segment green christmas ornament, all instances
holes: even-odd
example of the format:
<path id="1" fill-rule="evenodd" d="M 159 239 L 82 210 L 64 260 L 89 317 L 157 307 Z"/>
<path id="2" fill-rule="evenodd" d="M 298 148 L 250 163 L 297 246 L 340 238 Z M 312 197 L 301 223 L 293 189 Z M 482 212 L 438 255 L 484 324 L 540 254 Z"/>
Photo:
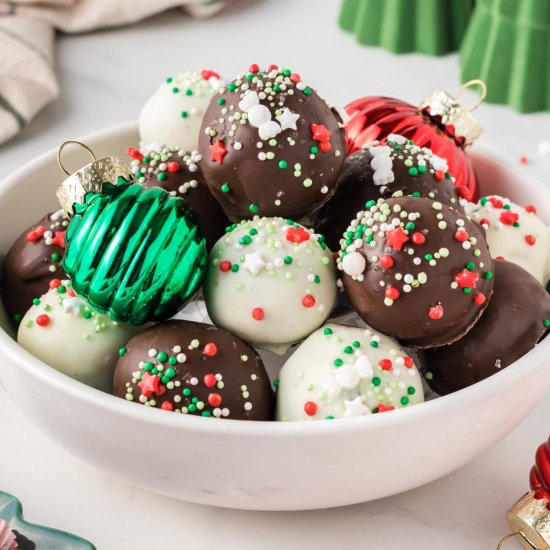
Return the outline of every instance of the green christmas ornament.
<path id="1" fill-rule="evenodd" d="M 120 158 L 110 157 L 97 160 L 89 148 L 77 142 L 65 142 L 58 151 L 58 163 L 68 176 L 57 191 L 58 200 L 71 220 L 65 236 L 66 251 L 62 266 L 71 279 L 75 293 L 85 299 L 93 310 L 108 314 L 113 320 L 137 325 L 152 321 L 162 321 L 172 316 L 183 307 L 201 286 L 206 271 L 207 259 L 205 240 L 199 230 L 195 216 L 182 200 L 159 188 L 146 188 L 135 182 L 127 165 Z M 64 168 L 60 159 L 61 152 L 68 143 L 78 143 L 92 154 L 93 162 L 71 175 Z"/>

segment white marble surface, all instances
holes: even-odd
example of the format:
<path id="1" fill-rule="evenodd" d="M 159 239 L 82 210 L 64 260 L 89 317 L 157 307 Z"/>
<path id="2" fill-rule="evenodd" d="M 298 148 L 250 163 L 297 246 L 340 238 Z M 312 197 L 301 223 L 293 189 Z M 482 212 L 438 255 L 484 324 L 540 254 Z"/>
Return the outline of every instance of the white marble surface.
<path id="1" fill-rule="evenodd" d="M 21 498 L 29 520 L 72 531 L 90 539 L 102 550 L 190 548 L 257 549 L 339 548 L 481 550 L 494 548 L 499 537 L 508 532 L 504 517 L 506 509 L 526 490 L 535 450 L 550 432 L 550 397 L 510 436 L 466 467 L 434 483 L 385 500 L 340 509 L 294 513 L 255 513 L 216 509 L 180 502 L 148 493 L 94 469 L 63 452 L 30 424 L 0 390 L 0 488 Z M 226 12 L 211 20 L 195 22 L 173 11 L 136 26 L 73 37 L 60 36 L 57 46 L 58 71 L 63 95 L 15 140 L 0 149 L 0 175 L 5 175 L 39 153 L 59 145 L 63 141 L 109 125 L 137 117 L 141 105 L 162 79 L 180 69 L 209 67 L 231 76 L 254 61 L 260 64 L 281 63 L 297 69 L 331 101 L 342 104 L 361 95 L 389 95 L 417 103 L 438 85 L 453 91 L 459 87 L 457 55 L 434 58 L 418 55 L 394 56 L 382 50 L 360 47 L 336 26 L 339 2 L 304 0 L 242 0 Z M 484 106 L 476 112 L 486 129 L 480 141 L 517 163 L 522 154 L 531 160 L 523 167 L 550 185 L 550 158 L 536 155 L 539 141 L 550 140 L 550 114 L 519 115 L 504 107 Z M 520 548 L 513 540 L 505 548 Z"/>

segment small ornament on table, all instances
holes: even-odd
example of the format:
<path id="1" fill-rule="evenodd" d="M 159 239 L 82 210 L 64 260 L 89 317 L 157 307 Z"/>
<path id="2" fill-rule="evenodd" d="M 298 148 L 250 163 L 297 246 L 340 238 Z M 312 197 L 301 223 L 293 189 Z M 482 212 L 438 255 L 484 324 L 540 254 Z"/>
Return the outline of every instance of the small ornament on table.
<path id="1" fill-rule="evenodd" d="M 97 160 L 89 148 L 77 142 L 65 142 L 60 148 L 58 154 L 59 165 L 69 177 L 61 185 L 57 193 L 61 205 L 71 220 L 65 236 L 66 251 L 62 266 L 71 279 L 75 293 L 86 300 L 91 308 L 100 313 L 107 313 L 113 320 L 137 325 L 169 318 L 184 306 L 201 286 L 205 274 L 207 259 L 205 240 L 200 231 L 194 214 L 179 197 L 173 197 L 162 188 L 146 188 L 136 183 L 128 166 L 120 158 L 110 157 Z M 93 162 L 71 175 L 63 167 L 60 157 L 65 145 L 75 143 L 85 148 L 92 154 Z"/>
<path id="2" fill-rule="evenodd" d="M 346 106 L 346 111 L 350 118 L 346 124 L 348 155 L 375 141 L 382 141 L 392 134 L 399 134 L 413 141 L 417 146 L 429 148 L 433 153 L 447 161 L 449 171 L 455 179 L 455 186 L 459 195 L 469 201 L 476 200 L 478 196 L 476 177 L 471 160 L 465 151 L 481 135 L 482 127 L 471 113 L 485 100 L 487 92 L 486 84 L 480 80 L 472 80 L 462 86 L 454 97 L 442 89 L 436 89 L 418 108 L 399 99 L 376 96 L 371 96 L 357 99 Z M 478 85 L 482 91 L 477 102 L 471 107 L 465 108 L 457 101 L 462 90 Z"/>

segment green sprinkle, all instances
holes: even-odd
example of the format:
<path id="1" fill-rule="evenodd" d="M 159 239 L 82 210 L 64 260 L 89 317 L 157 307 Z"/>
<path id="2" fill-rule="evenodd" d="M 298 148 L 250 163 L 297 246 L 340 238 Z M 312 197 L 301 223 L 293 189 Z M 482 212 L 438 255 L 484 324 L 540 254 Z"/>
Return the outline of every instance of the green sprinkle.
<path id="1" fill-rule="evenodd" d="M 197 408 L 195 404 L 191 403 L 188 407 L 188 411 L 192 413 L 195 412 L 196 412 Z"/>
<path id="2" fill-rule="evenodd" d="M 407 393 L 410 395 L 414 395 L 416 393 L 416 389 L 412 386 L 410 386 L 409 388 L 408 386 Z"/>
<path id="3" fill-rule="evenodd" d="M 187 118 L 188 114 L 188 112 L 186 111 L 182 111 L 180 114 L 182 118 Z"/>
<path id="4" fill-rule="evenodd" d="M 163 362 L 164 362 L 168 359 L 168 355 L 164 352 L 159 352 L 157 356 L 157 360 L 162 363 Z"/>
<path id="5" fill-rule="evenodd" d="M 137 171 L 135 175 L 138 180 L 142 178 L 143 177 L 143 173 L 141 171 Z"/>
<path id="6" fill-rule="evenodd" d="M 413 192 L 411 195 L 414 197 L 421 197 L 421 193 L 417 191 Z"/>
<path id="7" fill-rule="evenodd" d="M 317 146 L 313 146 L 310 148 L 310 152 L 313 154 L 317 154 L 319 152 L 319 148 Z"/>
<path id="8" fill-rule="evenodd" d="M 373 377 L 372 381 L 373 385 L 377 387 L 378 386 L 381 384 L 381 379 L 378 377 Z"/>
<path id="9" fill-rule="evenodd" d="M 348 354 L 352 354 L 353 352 L 353 348 L 350 346 L 346 346 L 343 351 L 344 351 L 344 353 Z"/>
<path id="10" fill-rule="evenodd" d="M 253 81 L 251 80 L 255 77 L 254 76 L 252 73 L 248 73 L 246 76 L 246 80 L 249 81 Z"/>
<path id="11" fill-rule="evenodd" d="M 236 264 L 232 264 L 231 269 L 231 271 L 235 273 L 239 271 L 239 265 L 235 263 Z"/>
<path id="12" fill-rule="evenodd" d="M 291 256 L 286 256 L 283 261 L 284 261 L 285 264 L 289 265 L 291 264 L 293 260 Z"/>
<path id="13" fill-rule="evenodd" d="M 279 379 L 275 379 L 273 383 L 273 384 L 276 389 L 279 385 Z"/>
<path id="14" fill-rule="evenodd" d="M 167 79 L 166 77 L 166 83 L 170 84 L 173 80 L 173 78 L 172 77 L 168 77 Z"/>
<path id="15" fill-rule="evenodd" d="M 172 90 L 173 93 L 175 94 L 179 92 L 179 88 L 175 87 L 173 87 Z"/>
<path id="16" fill-rule="evenodd" d="M 248 235 L 245 235 L 238 240 L 239 244 L 246 245 L 250 244 L 252 242 L 252 238 Z"/>
<path id="17" fill-rule="evenodd" d="M 230 190 L 230 186 L 226 183 L 224 183 L 221 187 L 221 191 L 224 193 L 228 193 Z"/>
<path id="18" fill-rule="evenodd" d="M 38 306 L 40 303 L 40 299 L 36 298 L 32 300 L 34 301 L 32 302 L 34 306 Z"/>
<path id="19" fill-rule="evenodd" d="M 327 336 L 332 334 L 333 332 L 331 328 L 327 327 L 323 330 L 324 335 L 328 335 Z"/>
<path id="20" fill-rule="evenodd" d="M 193 94 L 192 90 L 188 88 L 189 89 L 186 89 L 185 93 L 187 96 L 191 96 Z"/>
<path id="21" fill-rule="evenodd" d="M 317 285 L 318 284 L 321 282 L 320 276 L 316 275 L 315 274 L 314 281 Z M 322 244 L 324 244 L 323 242 Z M 324 250 L 324 247 L 323 248 Z"/>
<path id="22" fill-rule="evenodd" d="M 124 347 L 121 347 L 118 352 L 119 356 L 122 357 L 126 355 L 127 351 L 128 350 Z"/>
<path id="23" fill-rule="evenodd" d="M 469 262 L 465 264 L 465 268 L 469 271 L 473 271 L 475 268 L 475 264 L 473 262 Z"/>
<path id="24" fill-rule="evenodd" d="M 153 364 L 150 362 L 146 362 L 143 367 L 143 371 L 144 370 L 147 372 L 151 372 L 153 368 Z"/>
<path id="25" fill-rule="evenodd" d="M 334 360 L 333 363 L 336 367 L 339 367 L 343 365 L 343 361 L 340 359 L 338 358 Z"/>
<path id="26" fill-rule="evenodd" d="M 365 203 L 365 207 L 368 209 L 369 209 L 376 205 L 376 202 L 373 200 L 369 200 L 369 201 Z"/>
<path id="27" fill-rule="evenodd" d="M 287 69 L 286 68 L 283 72 L 284 76 L 285 76 L 289 77 L 291 74 L 291 70 Z"/>
<path id="28" fill-rule="evenodd" d="M 472 288 L 468 287 L 464 287 L 466 288 L 463 288 L 463 292 L 466 294 L 468 294 L 472 293 Z"/>
<path id="29" fill-rule="evenodd" d="M 480 200 L 480 204 L 483 206 L 487 203 L 488 199 L 487 197 L 482 197 Z"/>
<path id="30" fill-rule="evenodd" d="M 225 104 L 225 102 L 226 102 L 224 98 L 219 98 L 218 101 L 218 105 L 220 105 L 220 106 Z"/>
<path id="31" fill-rule="evenodd" d="M 424 257 L 426 261 L 431 261 L 433 259 L 433 255 L 431 254 L 426 254 Z"/>
<path id="32" fill-rule="evenodd" d="M 426 171 L 426 166 L 424 165 L 419 165 L 418 167 L 418 171 L 420 174 L 424 174 Z"/>
<path id="33" fill-rule="evenodd" d="M 259 209 L 258 205 L 254 204 L 250 204 L 248 208 L 251 213 L 255 213 L 258 212 Z"/>
<path id="34" fill-rule="evenodd" d="M 211 417 L 211 412 L 207 410 L 203 410 L 201 414 L 201 416 L 206 417 Z"/>
<path id="35" fill-rule="evenodd" d="M 164 384 L 168 384 L 170 382 L 170 378 L 165 375 L 161 378 L 161 382 Z"/>
<path id="36" fill-rule="evenodd" d="M 177 360 L 176 357 L 173 356 L 169 358 L 168 363 L 173 366 L 177 364 Z"/>
<path id="37" fill-rule="evenodd" d="M 360 346 L 360 342 L 358 341 L 353 341 L 352 344 L 354 347 L 359 348 Z"/>
<path id="38" fill-rule="evenodd" d="M 189 388 L 185 388 L 182 393 L 183 393 L 184 396 L 189 397 L 191 394 L 192 393 L 190 389 Z"/>
<path id="39" fill-rule="evenodd" d="M 61 256 L 57 253 L 53 253 L 51 257 L 52 261 L 59 261 L 61 258 Z"/>
<path id="40" fill-rule="evenodd" d="M 335 418 L 334 416 L 330 415 L 326 416 L 327 417 L 325 418 L 330 420 Z"/>
<path id="41" fill-rule="evenodd" d="M 378 342 L 373 340 L 373 341 L 370 342 L 370 346 L 374 348 L 378 348 L 379 345 Z"/>
<path id="42" fill-rule="evenodd" d="M 406 229 L 410 231 L 415 229 L 415 224 L 412 222 L 408 222 L 405 227 Z"/>
<path id="43" fill-rule="evenodd" d="M 252 228 L 249 230 L 249 234 L 253 236 L 255 236 L 258 232 L 256 228 Z"/>
<path id="44" fill-rule="evenodd" d="M 545 328 L 550 328 L 550 320 L 548 319 L 547 319 L 543 321 L 543 324 Z"/>
<path id="45" fill-rule="evenodd" d="M 164 172 L 159 172 L 157 176 L 157 180 L 160 181 L 165 181 L 167 178 L 167 174 Z"/>
<path id="46" fill-rule="evenodd" d="M 303 91 L 304 95 L 309 96 L 312 94 L 312 90 L 308 87 L 306 87 Z"/>
<path id="47" fill-rule="evenodd" d="M 484 275 L 484 278 L 487 280 L 491 280 L 493 277 L 493 275 L 491 271 L 487 271 Z"/>
<path id="48" fill-rule="evenodd" d="M 284 169 L 287 168 L 288 164 L 285 160 L 281 160 L 280 162 L 279 160 L 278 166 L 280 169 Z"/>
<path id="49" fill-rule="evenodd" d="M 92 313 L 90 311 L 86 311 L 83 313 L 83 317 L 86 319 L 90 319 L 92 317 Z"/>
<path id="50" fill-rule="evenodd" d="M 228 90 L 231 92 L 234 92 L 236 89 L 236 85 L 234 83 L 230 83 L 228 86 Z"/>
<path id="51" fill-rule="evenodd" d="M 169 368 L 165 371 L 165 375 L 169 378 L 173 378 L 174 377 L 176 373 L 175 369 L 171 368 Z"/>
<path id="52" fill-rule="evenodd" d="M 60 285 L 57 289 L 57 292 L 60 294 L 64 294 L 66 291 L 66 287 L 64 285 Z"/>
<path id="53" fill-rule="evenodd" d="M 407 396 L 403 396 L 400 401 L 402 405 L 408 405 L 410 400 L 409 399 Z"/>

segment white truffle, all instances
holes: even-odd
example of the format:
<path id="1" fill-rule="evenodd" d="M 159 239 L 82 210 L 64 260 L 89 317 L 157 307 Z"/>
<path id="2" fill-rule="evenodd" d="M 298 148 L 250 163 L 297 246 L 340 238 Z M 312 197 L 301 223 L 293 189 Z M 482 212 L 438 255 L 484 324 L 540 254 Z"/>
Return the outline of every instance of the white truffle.
<path id="1" fill-rule="evenodd" d="M 243 221 L 216 243 L 210 255 L 210 264 L 204 288 L 205 303 L 213 323 L 228 330 L 248 342 L 280 352 L 284 351 L 289 345 L 302 339 L 319 327 L 328 317 L 334 304 L 337 292 L 335 264 L 331 253 L 320 236 L 298 224 L 286 221 L 282 218 L 260 218 L 256 216 L 253 220 Z"/>
<path id="2" fill-rule="evenodd" d="M 283 366 L 279 376 L 276 419 L 285 421 L 312 420 L 370 415 L 374 413 L 411 406 L 424 400 L 421 376 L 413 360 L 396 341 L 369 328 L 350 327 L 329 323 L 316 331 L 305 340 Z"/>
<path id="3" fill-rule="evenodd" d="M 536 214 L 536 210 L 532 205 L 524 208 L 512 202 L 507 198 L 496 195 L 483 197 L 470 213 L 472 218 L 486 227 L 486 238 L 492 258 L 501 257 L 508 261 L 518 264 L 535 277 L 545 286 L 550 278 L 550 237 L 548 228 Z"/>
<path id="4" fill-rule="evenodd" d="M 185 71 L 172 78 L 168 78 L 149 99 L 142 110 L 139 119 L 139 128 L 141 147 L 144 148 L 150 144 L 162 144 L 187 150 L 196 150 L 198 146 L 199 133 L 203 116 L 213 95 L 223 82 L 216 76 L 210 76 L 212 71 Z"/>
<path id="5" fill-rule="evenodd" d="M 130 325 L 116 323 L 106 316 L 91 311 L 86 304 L 71 291 L 67 280 L 61 286 L 50 290 L 40 298 L 36 305 L 32 306 L 22 319 L 19 328 L 17 338 L 19 344 L 42 361 L 59 371 L 87 385 L 106 391 L 111 391 L 114 369 L 119 356 L 118 352 L 139 329 Z"/>

